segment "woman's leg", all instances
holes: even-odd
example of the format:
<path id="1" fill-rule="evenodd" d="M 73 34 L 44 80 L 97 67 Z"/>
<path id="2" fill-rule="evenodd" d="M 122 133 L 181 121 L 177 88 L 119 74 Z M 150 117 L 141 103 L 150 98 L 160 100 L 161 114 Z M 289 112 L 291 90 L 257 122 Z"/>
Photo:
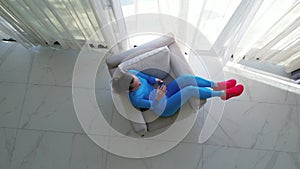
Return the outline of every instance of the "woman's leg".
<path id="1" fill-rule="evenodd" d="M 187 86 L 180 90 L 175 93 L 169 97 L 167 99 L 167 104 L 164 111 L 161 115 L 161 116 L 165 117 L 173 115 L 180 107 L 192 97 L 196 97 L 202 99 L 210 98 L 211 97 L 222 96 L 222 91 L 214 91 L 210 89 L 203 87 Z"/>
<path id="2" fill-rule="evenodd" d="M 167 91 L 166 95 L 169 97 L 171 96 L 175 93 L 187 86 L 205 87 L 214 87 L 215 83 L 211 81 L 205 79 L 197 76 L 187 75 L 184 75 L 180 76 L 171 82 L 165 87 L 167 87 Z"/>

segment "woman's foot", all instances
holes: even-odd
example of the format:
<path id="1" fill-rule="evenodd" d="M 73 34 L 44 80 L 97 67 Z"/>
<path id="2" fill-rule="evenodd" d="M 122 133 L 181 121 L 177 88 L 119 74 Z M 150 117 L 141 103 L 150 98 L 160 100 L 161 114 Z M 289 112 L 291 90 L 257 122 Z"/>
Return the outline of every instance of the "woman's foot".
<path id="1" fill-rule="evenodd" d="M 231 98 L 231 97 L 235 97 L 240 95 L 240 93 L 241 95 L 244 89 L 243 85 L 240 84 L 236 86 L 229 89 L 224 90 L 224 95 L 221 96 L 222 101 L 223 100 L 227 100 Z"/>
<path id="2" fill-rule="evenodd" d="M 215 84 L 218 86 L 211 88 L 216 91 L 219 90 L 223 90 L 231 88 L 235 86 L 236 85 L 236 81 L 235 79 L 231 79 L 223 82 L 219 82 Z"/>

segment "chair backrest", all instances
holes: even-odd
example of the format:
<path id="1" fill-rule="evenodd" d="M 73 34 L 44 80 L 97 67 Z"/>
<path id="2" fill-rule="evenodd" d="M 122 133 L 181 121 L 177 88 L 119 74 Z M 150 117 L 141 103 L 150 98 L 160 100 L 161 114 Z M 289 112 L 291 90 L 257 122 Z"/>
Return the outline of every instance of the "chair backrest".
<path id="1" fill-rule="evenodd" d="M 151 51 L 151 50 L 165 46 L 167 46 L 175 42 L 175 41 L 174 37 L 172 33 L 168 33 L 170 34 L 166 34 L 156 39 L 141 45 L 136 47 L 120 53 L 112 56 L 107 57 L 106 62 L 107 65 L 111 76 L 112 76 L 115 70 L 122 61 L 124 61 L 124 59 L 128 60 L 129 59 L 137 56 L 144 53 Z"/>

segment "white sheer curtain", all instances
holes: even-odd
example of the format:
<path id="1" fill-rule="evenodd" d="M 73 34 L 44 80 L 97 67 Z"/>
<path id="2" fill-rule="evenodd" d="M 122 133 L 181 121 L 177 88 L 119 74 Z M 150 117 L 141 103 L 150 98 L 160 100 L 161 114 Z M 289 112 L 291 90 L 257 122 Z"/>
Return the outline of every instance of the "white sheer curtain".
<path id="1" fill-rule="evenodd" d="M 176 17 L 183 19 L 187 21 L 194 26 L 200 30 L 206 35 L 211 44 L 213 44 L 230 18 L 233 13 L 236 9 L 241 1 L 242 0 L 225 0 L 221 1 L 215 0 L 120 0 L 122 5 L 122 9 L 125 17 L 128 16 L 141 14 L 148 13 L 154 13 L 170 15 Z M 183 33 L 187 33 L 184 29 L 184 25 L 173 25 L 176 27 Z M 165 26 L 161 22 L 161 30 L 165 29 Z"/>
<path id="2" fill-rule="evenodd" d="M 228 58 L 232 53 L 243 34 L 251 22 L 257 10 L 260 6 L 263 0 L 259 0 L 255 1 L 251 0 L 221 0 L 223 1 L 215 0 L 135 0 L 121 0 L 122 8 L 125 17 L 127 16 L 145 13 L 158 13 L 165 14 L 180 18 L 185 20 L 201 31 L 206 37 L 212 46 L 209 50 L 203 51 L 197 39 L 193 39 L 189 44 L 196 50 L 200 52 L 209 52 L 211 56 L 215 51 L 216 53 L 214 54 L 223 56 L 224 58 Z M 184 34 L 190 33 L 183 25 L 177 24 L 179 25 L 173 25 L 179 29 L 177 29 L 179 33 Z M 165 28 L 162 22 L 161 29 Z"/>
<path id="3" fill-rule="evenodd" d="M 198 52 L 206 52 L 210 55 L 216 55 L 223 56 L 224 64 L 233 53 L 234 55 L 234 61 L 239 62 L 242 58 L 281 65 L 285 66 L 287 72 L 290 72 L 300 67 L 299 36 L 300 38 L 300 1 L 298 0 L 222 0 L 119 0 L 27 0 L 21 1 L 17 0 L 12 0 L 8 1 L 0 1 L 0 34 L 1 38 L 12 38 L 27 46 L 40 44 L 45 45 L 52 45 L 57 41 L 65 48 L 80 48 L 98 29 L 103 28 L 93 39 L 94 47 L 100 47 L 107 46 L 108 48 L 115 47 L 111 50 L 116 53 L 126 49 L 127 43 L 126 39 L 128 30 L 124 18 L 131 15 L 147 13 L 165 14 L 180 18 L 187 21 L 202 32 L 207 38 L 211 45 L 210 48 L 202 48 L 197 37 L 191 40 L 190 45 Z M 175 28 L 181 36 L 190 33 L 186 26 L 178 23 Z M 167 33 L 165 20 L 158 18 L 158 28 Z M 147 41 L 147 39 L 131 39 L 132 45 L 143 41 Z M 154 26 L 148 24 L 141 19 L 140 22 L 144 22 L 144 26 Z"/>
<path id="4" fill-rule="evenodd" d="M 101 28 L 105 27 L 100 33 L 96 34 L 97 38 L 93 37 L 96 47 L 100 46 L 101 47 L 106 46 L 109 48 L 115 46 L 114 52 L 117 52 L 123 49 L 126 43 L 120 44 L 116 43 L 127 35 L 124 22 L 118 20 L 115 24 L 110 24 L 111 22 L 123 17 L 121 11 L 119 1 L 99 0 L 21 0 L 11 0 L 9 1 L 0 1 L 0 23 L 1 35 L 4 37 L 11 37 L 25 45 L 35 45 L 39 44 L 44 45 L 53 45 L 53 43 L 57 41 L 64 48 L 71 48 L 78 49 L 97 31 Z"/>
<path id="5" fill-rule="evenodd" d="M 238 57 L 234 60 L 237 62 L 242 58 L 251 60 L 255 60 L 259 62 L 266 62 L 285 66 L 286 72 L 290 72 L 299 68 L 300 68 L 300 0 L 288 0 L 284 1 L 278 0 L 269 0 L 264 2 L 260 8 L 248 30 L 239 44 L 236 53 Z"/>
<path id="6" fill-rule="evenodd" d="M 173 16 L 184 19 L 200 30 L 208 39 L 212 46 L 211 50 L 203 51 L 200 46 L 197 52 L 208 52 L 209 56 L 215 54 L 223 57 L 223 62 L 226 63 L 234 53 L 234 61 L 238 62 L 246 55 L 245 59 L 254 59 L 263 62 L 269 62 L 285 66 L 287 71 L 299 68 L 300 62 L 299 44 L 300 14 L 299 0 L 289 0 L 285 1 L 279 0 L 212 0 L 121 0 L 122 8 L 125 17 L 127 16 L 146 13 L 159 13 Z M 188 33 L 183 25 L 174 25 L 183 34 Z M 193 47 L 197 49 L 197 45 L 201 44 L 197 39 L 193 39 L 191 43 Z M 143 39 L 132 39 L 130 43 L 139 43 Z M 165 29 L 162 21 L 158 20 L 161 24 L 161 30 Z"/>

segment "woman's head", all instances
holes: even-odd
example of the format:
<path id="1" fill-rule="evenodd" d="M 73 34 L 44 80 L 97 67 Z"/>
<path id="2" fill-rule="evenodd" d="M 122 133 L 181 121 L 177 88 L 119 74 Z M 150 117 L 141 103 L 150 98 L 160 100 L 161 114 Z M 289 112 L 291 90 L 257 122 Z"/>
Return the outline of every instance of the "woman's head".
<path id="1" fill-rule="evenodd" d="M 133 91 L 138 89 L 141 84 L 138 78 L 134 75 L 133 76 L 133 77 L 130 83 L 129 87 L 129 91 Z"/>
<path id="2" fill-rule="evenodd" d="M 124 73 L 121 77 L 117 77 L 112 79 L 112 88 L 118 93 L 125 91 L 132 91 L 137 89 L 140 85 L 140 83 L 137 77 L 129 73 Z"/>

